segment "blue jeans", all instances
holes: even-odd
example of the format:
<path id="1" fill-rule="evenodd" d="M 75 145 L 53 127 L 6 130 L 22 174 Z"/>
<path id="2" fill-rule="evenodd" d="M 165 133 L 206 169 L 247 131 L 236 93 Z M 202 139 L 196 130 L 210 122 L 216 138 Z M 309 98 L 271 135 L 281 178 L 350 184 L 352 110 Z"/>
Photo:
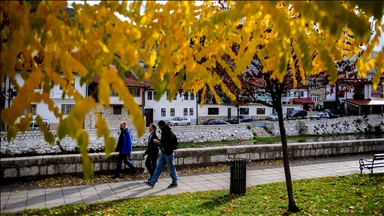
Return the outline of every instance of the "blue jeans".
<path id="1" fill-rule="evenodd" d="M 153 185 L 155 185 L 158 180 L 159 177 L 163 171 L 165 167 L 166 165 L 168 170 L 168 171 L 172 179 L 172 184 L 178 184 L 178 180 L 176 172 L 176 169 L 174 165 L 174 153 L 168 155 L 164 153 L 161 153 L 154 173 L 152 177 L 149 182 Z"/>
<path id="2" fill-rule="evenodd" d="M 130 155 L 126 154 L 119 154 L 117 166 L 114 174 L 115 177 L 119 177 L 120 175 L 121 170 L 122 166 L 122 162 L 123 162 L 127 165 L 128 165 L 132 172 L 136 172 L 137 170 L 137 168 L 133 165 L 131 161 L 126 158 Z"/>

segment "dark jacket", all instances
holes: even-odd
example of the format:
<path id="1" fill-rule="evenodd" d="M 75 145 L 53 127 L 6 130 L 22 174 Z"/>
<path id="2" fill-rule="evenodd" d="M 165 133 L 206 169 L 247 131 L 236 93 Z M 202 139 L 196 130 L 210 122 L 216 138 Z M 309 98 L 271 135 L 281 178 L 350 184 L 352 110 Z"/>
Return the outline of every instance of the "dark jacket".
<path id="1" fill-rule="evenodd" d="M 162 152 L 168 155 L 173 153 L 173 148 L 171 142 L 172 136 L 171 132 L 171 128 L 167 125 L 163 130 L 162 128 L 161 139 L 160 144 L 161 142 L 160 148 Z"/>
<path id="2" fill-rule="evenodd" d="M 131 155 L 132 151 L 133 138 L 131 133 L 129 129 L 128 128 L 121 132 L 121 133 L 119 137 L 118 143 L 116 149 L 120 154 L 124 154 Z"/>
<path id="3" fill-rule="evenodd" d="M 158 139 L 158 137 L 156 133 L 152 133 L 152 136 L 149 138 L 148 143 L 148 147 L 146 151 L 144 152 L 149 155 L 149 154 L 154 155 L 158 155 L 158 146 L 154 141 L 154 139 Z"/>

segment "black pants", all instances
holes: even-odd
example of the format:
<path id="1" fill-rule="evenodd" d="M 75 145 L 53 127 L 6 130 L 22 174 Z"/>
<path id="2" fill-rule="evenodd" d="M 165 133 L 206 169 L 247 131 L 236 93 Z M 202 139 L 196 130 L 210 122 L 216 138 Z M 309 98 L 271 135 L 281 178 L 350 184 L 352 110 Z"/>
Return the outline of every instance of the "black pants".
<path id="1" fill-rule="evenodd" d="M 145 162 L 145 166 L 147 167 L 149 174 L 150 172 L 150 177 L 152 177 L 154 173 L 155 167 L 156 169 L 156 164 L 158 156 L 158 153 L 151 153 L 149 154 L 148 154 Z"/>
<path id="2" fill-rule="evenodd" d="M 124 164 L 128 165 L 132 172 L 136 172 L 137 170 L 136 166 L 135 168 L 131 161 L 126 158 L 130 155 L 124 154 L 119 154 L 117 165 L 114 175 L 115 177 L 119 177 L 120 175 L 121 170 L 122 166 L 122 162 L 124 162 Z"/>

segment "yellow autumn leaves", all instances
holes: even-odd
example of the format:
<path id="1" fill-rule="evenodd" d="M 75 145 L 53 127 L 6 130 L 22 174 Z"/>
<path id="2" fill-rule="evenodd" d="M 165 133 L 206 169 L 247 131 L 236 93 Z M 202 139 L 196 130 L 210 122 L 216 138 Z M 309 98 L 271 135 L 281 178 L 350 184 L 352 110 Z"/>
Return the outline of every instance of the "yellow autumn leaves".
<path id="1" fill-rule="evenodd" d="M 98 97 L 100 103 L 108 107 L 110 86 L 117 93 L 127 109 L 140 137 L 145 131 L 145 124 L 141 109 L 136 103 L 120 77 L 124 72 L 131 70 L 142 80 L 152 80 L 152 88 L 161 95 L 167 90 L 171 90 L 171 98 L 181 86 L 183 91 L 202 92 L 202 97 L 208 89 L 219 102 L 214 88 L 218 85 L 229 98 L 234 99 L 234 95 L 225 86 L 217 75 L 211 71 L 218 61 L 225 69 L 239 88 L 241 83 L 237 78 L 249 65 L 255 53 L 270 57 L 261 60 L 265 71 L 274 71 L 273 77 L 282 80 L 286 74 L 287 63 L 293 66 L 291 49 L 292 44 L 299 61 L 300 74 L 304 80 L 306 75 L 315 74 L 325 70 L 331 75 L 332 82 L 336 81 L 337 73 L 333 62 L 347 55 L 352 55 L 357 52 L 360 43 L 367 43 L 371 32 L 369 20 L 370 16 L 380 20 L 384 11 L 378 12 L 376 8 L 384 8 L 384 3 L 380 1 L 370 2 L 371 6 L 361 5 L 360 13 L 356 14 L 354 3 L 322 2 L 230 1 L 221 5 L 208 1 L 198 5 L 193 1 L 168 1 L 164 4 L 153 2 L 103 1 L 93 6 L 86 4 L 73 4 L 73 9 L 68 9 L 66 1 L 42 1 L 35 6 L 25 1 L 5 1 L 1 6 L 2 37 L 1 54 L 1 71 L 0 82 L 3 86 L 5 77 L 9 78 L 12 85 L 16 86 L 18 93 L 11 106 L 1 111 L 2 120 L 9 126 L 8 139 L 14 138 L 18 130 L 26 130 L 26 122 L 30 120 L 30 115 L 20 119 L 23 111 L 33 103 L 44 102 L 60 121 L 59 133 L 60 139 L 67 135 L 79 141 L 80 149 L 86 149 L 88 142 L 85 132 L 81 130 L 83 120 L 87 113 L 96 108 L 96 103 L 93 99 L 84 97 L 67 81 L 72 81 L 76 72 L 79 77 L 82 85 L 90 84 L 92 77 L 99 76 Z M 378 70 L 373 80 L 374 88 L 379 83 L 380 75 L 384 70 L 382 51 L 372 59 L 373 48 L 378 42 L 377 34 L 357 64 L 360 77 L 364 75 L 375 66 Z M 53 86 L 62 86 L 65 95 L 75 98 L 76 104 L 70 114 L 64 119 L 62 113 L 49 96 Z M 114 139 L 107 134 L 108 130 L 102 116 L 97 116 L 98 135 L 105 138 L 107 155 L 113 150 Z M 22 86 L 17 85 L 15 69 L 16 64 L 25 66 L 21 72 L 24 82 Z M 53 143 L 51 132 L 44 131 L 47 141 Z M 352 40 L 343 35 L 343 30 L 354 35 L 356 39 Z M 43 65 L 38 65 L 32 58 L 37 54 L 42 61 Z M 377 21 L 373 27 L 378 33 L 383 24 Z M 230 47 L 236 43 L 239 47 L 238 53 L 234 53 Z M 35 92 L 34 87 L 44 84 L 42 92 Z M 139 60 L 149 67 L 145 72 L 139 65 Z M 232 65 L 222 59 L 223 55 L 229 55 Z M 316 51 L 320 53 L 312 62 L 312 54 Z M 117 72 L 109 67 L 112 62 L 117 67 Z M 255 48 L 260 44 L 266 45 L 262 50 Z M 117 15 L 126 17 L 127 21 L 121 20 Z M 347 39 L 352 45 L 344 44 Z M 271 33 L 265 32 L 269 28 Z"/>

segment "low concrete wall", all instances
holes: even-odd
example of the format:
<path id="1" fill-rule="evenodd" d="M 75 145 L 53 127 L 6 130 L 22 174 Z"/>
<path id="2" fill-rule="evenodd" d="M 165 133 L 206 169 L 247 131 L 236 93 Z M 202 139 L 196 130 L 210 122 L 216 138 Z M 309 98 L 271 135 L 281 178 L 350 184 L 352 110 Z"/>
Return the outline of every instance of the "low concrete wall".
<path id="1" fill-rule="evenodd" d="M 282 148 L 281 144 L 266 144 L 264 145 L 252 145 L 232 146 L 216 147 L 179 149 L 175 153 L 175 165 L 179 167 L 193 165 L 203 165 L 219 163 L 225 163 L 227 158 L 246 158 L 254 161 L 261 160 L 282 159 Z M 43 176 L 70 173 L 82 173 L 81 155 L 46 155 L 44 156 L 1 158 L 1 179 L 6 178 L 12 178 L 32 176 Z M 367 153 L 380 152 L 384 152 L 384 139 L 374 139 L 370 140 L 346 141 L 306 143 L 292 143 L 288 144 L 288 149 L 290 158 L 294 158 L 337 155 Z M 94 164 L 94 168 L 95 172 L 109 172 L 115 170 L 117 158 L 117 153 L 113 153 L 107 160 L 104 153 L 91 153 L 90 157 Z M 144 168 L 144 163 L 142 151 L 133 152 L 131 159 L 134 165 L 140 168 Z M 357 163 L 356 168 L 358 169 Z"/>

